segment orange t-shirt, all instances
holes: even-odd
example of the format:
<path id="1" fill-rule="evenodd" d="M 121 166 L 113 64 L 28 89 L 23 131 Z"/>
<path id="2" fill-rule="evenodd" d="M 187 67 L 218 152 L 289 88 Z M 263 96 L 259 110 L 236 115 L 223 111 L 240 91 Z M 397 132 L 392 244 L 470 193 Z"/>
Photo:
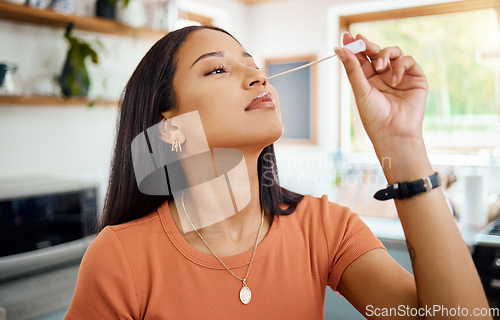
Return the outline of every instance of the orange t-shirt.
<path id="1" fill-rule="evenodd" d="M 215 257 L 201 252 L 189 245 L 176 227 L 166 202 L 146 216 L 130 222 L 104 228 L 88 248 L 81 263 L 75 292 L 65 319 L 230 319 L 324 319 L 324 303 L 326 286 L 336 289 L 343 272 L 348 265 L 361 255 L 375 248 L 385 248 L 356 214 L 347 209 L 329 201 L 326 195 L 321 198 L 305 196 L 291 215 L 274 217 L 272 225 L 265 238 L 259 243 L 247 282 L 252 294 L 251 302 L 245 306 L 238 297 L 243 283 L 231 275 L 218 261 Z M 245 276 L 253 249 L 237 255 L 222 258 L 227 267 L 240 277 Z"/>

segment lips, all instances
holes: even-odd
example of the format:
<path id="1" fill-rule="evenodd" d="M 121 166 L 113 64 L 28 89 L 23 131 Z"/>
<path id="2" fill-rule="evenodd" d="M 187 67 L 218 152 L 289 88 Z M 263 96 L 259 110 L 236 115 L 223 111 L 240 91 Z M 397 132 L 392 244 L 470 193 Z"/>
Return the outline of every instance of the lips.
<path id="1" fill-rule="evenodd" d="M 261 92 L 256 96 L 246 108 L 245 111 L 252 111 L 261 109 L 272 108 L 270 109 L 276 108 L 275 101 L 271 94 L 268 92 Z"/>

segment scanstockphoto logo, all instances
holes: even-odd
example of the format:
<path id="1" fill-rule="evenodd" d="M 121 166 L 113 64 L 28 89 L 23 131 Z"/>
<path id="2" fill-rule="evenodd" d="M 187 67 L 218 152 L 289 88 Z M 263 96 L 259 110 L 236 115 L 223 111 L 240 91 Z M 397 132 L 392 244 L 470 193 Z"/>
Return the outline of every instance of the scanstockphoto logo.
<path id="1" fill-rule="evenodd" d="M 262 182 L 263 186 L 268 187 L 270 187 L 276 184 L 279 184 L 277 169 L 275 165 L 274 156 L 272 153 L 266 153 L 262 155 L 262 167 L 263 171 L 262 176 L 263 181 Z"/>
<path id="2" fill-rule="evenodd" d="M 396 307 L 375 307 L 372 305 L 366 305 L 366 316 L 371 317 L 373 316 L 378 317 L 406 317 L 410 316 L 415 317 L 421 317 L 425 318 L 430 317 L 469 317 L 473 319 L 480 316 L 493 316 L 495 317 L 500 316 L 500 308 L 478 308 L 470 309 L 459 306 L 453 307 L 448 307 L 441 305 L 433 305 L 417 308 L 404 305 L 400 305 Z"/>

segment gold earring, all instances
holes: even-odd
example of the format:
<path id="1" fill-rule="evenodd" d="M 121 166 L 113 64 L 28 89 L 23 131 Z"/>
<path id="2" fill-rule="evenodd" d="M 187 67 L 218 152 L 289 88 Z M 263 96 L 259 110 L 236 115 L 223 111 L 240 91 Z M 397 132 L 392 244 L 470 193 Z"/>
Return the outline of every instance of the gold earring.
<path id="1" fill-rule="evenodd" d="M 160 133 L 160 139 L 165 142 L 172 145 L 171 151 L 182 152 L 182 148 L 181 145 L 185 142 L 186 138 L 184 134 L 180 130 L 179 126 L 172 124 L 171 119 L 167 119 L 163 118 L 159 125 Z"/>

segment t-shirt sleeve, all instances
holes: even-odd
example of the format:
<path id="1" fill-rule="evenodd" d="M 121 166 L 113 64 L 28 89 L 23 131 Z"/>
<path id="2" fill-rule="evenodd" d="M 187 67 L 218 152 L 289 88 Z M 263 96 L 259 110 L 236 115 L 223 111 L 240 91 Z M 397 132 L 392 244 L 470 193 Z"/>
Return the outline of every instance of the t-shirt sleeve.
<path id="1" fill-rule="evenodd" d="M 326 197 L 322 197 L 323 207 L 327 209 L 323 211 L 323 221 L 327 243 L 330 267 L 329 265 L 328 285 L 336 291 L 341 277 L 345 269 L 355 260 L 360 256 L 369 251 L 377 248 L 381 248 L 385 250 L 385 248 L 381 242 L 361 219 L 358 215 L 352 212 L 347 208 L 328 201 Z"/>
<path id="2" fill-rule="evenodd" d="M 131 319 L 138 318 L 136 311 L 138 306 L 131 269 L 124 249 L 118 237 L 111 227 L 105 227 L 90 245 L 85 253 L 80 265 L 75 292 L 64 320 L 97 319 Z"/>

